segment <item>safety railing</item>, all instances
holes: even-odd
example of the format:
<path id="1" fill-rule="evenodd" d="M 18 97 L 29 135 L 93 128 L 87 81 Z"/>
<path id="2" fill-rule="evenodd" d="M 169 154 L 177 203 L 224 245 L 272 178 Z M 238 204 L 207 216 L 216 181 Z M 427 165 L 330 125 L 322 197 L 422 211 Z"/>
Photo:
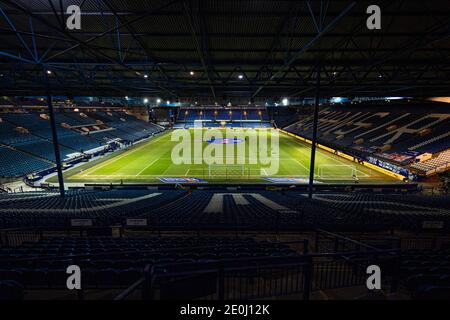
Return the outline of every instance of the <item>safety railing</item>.
<path id="1" fill-rule="evenodd" d="M 142 284 L 142 298 L 160 300 L 174 299 L 207 300 L 236 300 L 259 299 L 293 296 L 297 298 L 306 300 L 310 298 L 313 291 L 358 286 L 365 286 L 368 276 L 366 272 L 368 265 L 382 265 L 384 273 L 384 285 L 392 291 L 397 290 L 398 278 L 395 266 L 396 253 L 392 251 L 378 251 L 376 252 L 352 252 L 353 259 L 345 259 L 342 254 L 308 254 L 300 257 L 282 258 L 267 258 L 232 261 L 227 261 L 204 263 L 200 265 L 188 264 L 157 266 L 148 269 L 144 274 L 145 280 Z"/>

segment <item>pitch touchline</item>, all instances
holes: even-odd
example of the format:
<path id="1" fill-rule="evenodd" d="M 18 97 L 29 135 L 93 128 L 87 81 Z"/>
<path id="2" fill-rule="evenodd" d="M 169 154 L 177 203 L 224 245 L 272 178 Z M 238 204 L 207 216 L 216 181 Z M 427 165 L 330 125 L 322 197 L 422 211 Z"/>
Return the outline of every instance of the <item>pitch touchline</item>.
<path id="1" fill-rule="evenodd" d="M 138 175 L 140 176 L 132 175 L 92 175 L 88 177 L 104 179 L 109 178 L 113 178 L 132 177 L 136 178 L 155 177 L 179 177 L 184 175 L 182 174 L 168 174 L 166 175 L 159 174 L 155 175 Z M 310 177 L 307 175 L 300 175 L 287 174 L 283 175 L 275 175 L 272 177 L 282 177 L 303 178 Z M 331 177 L 326 177 L 325 180 L 342 180 L 346 178 L 347 177 L 335 176 L 329 176 Z M 256 177 L 263 177 L 259 174 L 252 174 L 249 176 Z M 316 178 L 322 178 L 321 176 L 315 175 Z M 225 176 L 223 175 L 217 175 L 220 176 Z M 189 173 L 190 169 L 188 169 Z M 240 176 L 236 176 L 237 178 Z M 199 175 L 202 176 L 202 174 Z"/>
<path id="2" fill-rule="evenodd" d="M 91 172 L 94 172 L 101 168 L 118 160 L 124 157 L 132 154 L 136 151 L 144 148 L 148 146 L 148 144 L 152 143 L 160 139 L 165 136 L 165 134 L 163 135 L 158 137 L 154 139 L 149 140 L 148 143 L 144 143 L 144 145 L 137 147 L 137 148 L 126 151 L 125 151 L 123 155 L 117 157 L 113 157 L 113 158 L 108 160 L 104 163 L 100 164 L 101 165 L 97 167 L 95 164 L 93 167 L 86 170 L 88 172 L 95 168 L 96 169 Z M 90 173 L 85 173 L 85 177 L 86 176 L 90 175 Z"/>

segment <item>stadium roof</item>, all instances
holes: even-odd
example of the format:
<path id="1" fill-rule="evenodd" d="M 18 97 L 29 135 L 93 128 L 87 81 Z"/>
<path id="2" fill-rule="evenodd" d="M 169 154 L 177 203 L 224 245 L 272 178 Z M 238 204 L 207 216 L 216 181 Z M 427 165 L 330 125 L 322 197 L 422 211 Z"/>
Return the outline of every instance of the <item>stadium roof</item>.
<path id="1" fill-rule="evenodd" d="M 366 26 L 367 8 L 373 1 L 340 1 L 204 0 L 164 1 L 158 0 L 0 0 L 0 82 L 2 95 L 32 95 L 45 93 L 44 70 L 50 69 L 53 94 L 74 95 L 189 97 L 208 97 L 215 100 L 237 97 L 246 98 L 302 97 L 314 95 L 317 70 L 321 69 L 321 96 L 422 96 L 447 95 L 450 87 L 450 9 L 448 2 L 435 0 L 377 1 L 382 10 L 382 30 L 368 30 Z M 73 3 L 81 7 L 81 30 L 67 30 L 65 9 Z"/>

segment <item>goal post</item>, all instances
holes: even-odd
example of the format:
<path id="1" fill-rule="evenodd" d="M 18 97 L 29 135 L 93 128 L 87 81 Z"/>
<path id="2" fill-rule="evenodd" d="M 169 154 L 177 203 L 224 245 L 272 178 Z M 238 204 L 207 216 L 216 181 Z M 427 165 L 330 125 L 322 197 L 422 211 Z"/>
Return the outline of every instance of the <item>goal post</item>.
<path id="1" fill-rule="evenodd" d="M 319 165 L 317 173 L 318 178 L 325 179 L 334 179 L 357 180 L 359 179 L 358 172 L 355 165 Z"/>
<path id="2" fill-rule="evenodd" d="M 203 127 L 203 121 L 201 120 L 194 120 L 194 129 L 202 129 Z"/>
<path id="3" fill-rule="evenodd" d="M 246 175 L 246 166 L 242 164 L 229 165 L 223 164 L 210 164 L 208 167 L 208 177 L 211 178 L 224 178 L 226 179 L 231 178 L 244 178 Z"/>

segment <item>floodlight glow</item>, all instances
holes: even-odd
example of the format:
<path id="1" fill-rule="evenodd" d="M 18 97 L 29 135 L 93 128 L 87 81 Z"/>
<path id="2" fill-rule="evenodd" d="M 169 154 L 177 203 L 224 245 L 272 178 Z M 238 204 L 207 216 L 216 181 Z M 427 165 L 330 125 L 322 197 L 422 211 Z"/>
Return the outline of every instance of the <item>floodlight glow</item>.
<path id="1" fill-rule="evenodd" d="M 158 105 L 160 102 L 161 104 L 161 99 L 159 98 L 158 97 L 156 101 Z"/>
<path id="2" fill-rule="evenodd" d="M 146 75 L 145 73 L 144 78 L 147 79 L 148 77 L 147 73 Z"/>
<path id="3" fill-rule="evenodd" d="M 190 71 L 190 75 L 193 76 L 195 74 L 194 71 Z"/>
<path id="4" fill-rule="evenodd" d="M 386 100 L 401 100 L 406 99 L 406 97 L 385 97 Z"/>
<path id="5" fill-rule="evenodd" d="M 48 75 L 52 74 L 52 71 L 50 70 L 48 70 L 46 71 Z"/>
<path id="6" fill-rule="evenodd" d="M 239 79 L 243 79 L 243 75 L 241 74 L 239 75 L 238 76 Z"/>
<path id="7" fill-rule="evenodd" d="M 148 98 L 144 98 L 143 102 L 145 103 L 143 104 L 147 104 L 149 102 Z"/>
<path id="8" fill-rule="evenodd" d="M 289 104 L 289 100 L 287 98 L 283 98 L 282 100 L 282 104 L 285 106 L 287 106 Z"/>
<path id="9" fill-rule="evenodd" d="M 340 97 L 333 97 L 332 99 L 331 97 L 331 102 L 334 103 L 342 103 L 344 100 L 344 98 Z"/>

